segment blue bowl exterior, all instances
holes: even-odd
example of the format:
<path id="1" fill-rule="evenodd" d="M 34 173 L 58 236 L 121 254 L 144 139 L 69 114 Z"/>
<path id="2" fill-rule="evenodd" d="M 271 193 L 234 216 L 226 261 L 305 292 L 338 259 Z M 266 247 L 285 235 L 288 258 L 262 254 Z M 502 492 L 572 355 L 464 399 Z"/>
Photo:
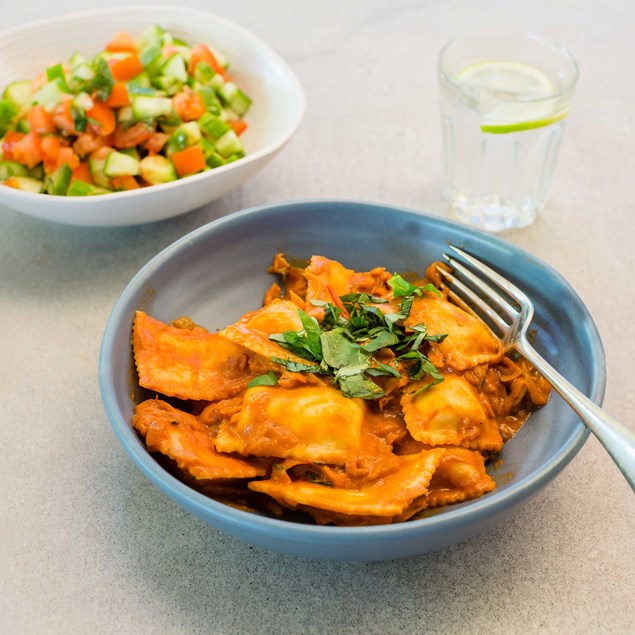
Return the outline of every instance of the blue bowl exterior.
<path id="1" fill-rule="evenodd" d="M 99 382 L 105 409 L 118 440 L 146 476 L 170 498 L 204 522 L 248 542 L 282 552 L 309 558 L 355 561 L 394 559 L 429 552 L 467 539 L 495 525 L 526 503 L 564 468 L 588 438 L 588 430 L 557 395 L 532 416 L 502 453 L 504 476 L 493 470 L 492 477 L 499 481 L 497 489 L 482 498 L 446 508 L 426 518 L 395 525 L 372 527 L 323 527 L 280 520 L 237 510 L 208 498 L 175 479 L 154 460 L 129 424 L 135 405 L 131 392 L 140 400 L 142 391 L 132 383 L 131 325 L 135 309 L 143 309 L 165 322 L 185 313 L 211 330 L 224 326 L 256 306 L 273 279 L 265 272 L 276 250 L 301 258 L 317 253 L 341 261 L 350 268 L 362 270 L 381 265 L 392 271 L 422 271 L 430 262 L 440 258 L 449 242 L 462 246 L 496 268 L 526 291 L 535 303 L 536 348 L 556 368 L 597 404 L 603 400 L 606 378 L 603 348 L 594 322 L 577 294 L 557 272 L 526 252 L 502 240 L 450 221 L 403 209 L 360 202 L 332 200 L 308 200 L 248 209 L 218 220 L 196 230 L 172 244 L 145 265 L 126 287 L 111 313 L 102 342 L 99 367 Z"/>

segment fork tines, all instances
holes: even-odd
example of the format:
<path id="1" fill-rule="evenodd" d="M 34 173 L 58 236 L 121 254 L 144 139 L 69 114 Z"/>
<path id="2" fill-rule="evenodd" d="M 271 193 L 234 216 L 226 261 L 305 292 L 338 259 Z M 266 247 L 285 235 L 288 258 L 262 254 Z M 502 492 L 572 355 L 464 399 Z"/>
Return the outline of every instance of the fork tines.
<path id="1" fill-rule="evenodd" d="M 482 262 L 457 247 L 449 245 L 454 254 L 444 254 L 444 258 L 452 268 L 452 273 L 441 267 L 436 267 L 449 291 L 448 295 L 455 303 L 485 323 L 496 336 L 504 337 L 524 311 L 525 307 L 530 308 L 532 304 L 523 292 Z"/>

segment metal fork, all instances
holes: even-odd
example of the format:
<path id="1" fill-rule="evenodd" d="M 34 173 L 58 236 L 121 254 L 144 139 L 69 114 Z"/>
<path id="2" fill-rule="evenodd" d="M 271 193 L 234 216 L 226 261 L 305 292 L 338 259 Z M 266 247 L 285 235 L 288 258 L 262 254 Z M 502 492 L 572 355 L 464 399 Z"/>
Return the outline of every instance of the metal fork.
<path id="1" fill-rule="evenodd" d="M 606 413 L 563 377 L 534 350 L 527 338 L 527 332 L 534 313 L 533 303 L 521 290 L 489 267 L 461 249 L 451 245 L 449 247 L 468 267 L 451 254 L 444 254 L 444 258 L 452 268 L 453 272 L 437 267 L 448 288 L 451 299 L 483 322 L 496 336 L 501 338 L 506 350 L 513 349 L 519 352 L 541 373 L 598 439 L 613 459 L 635 492 L 635 433 Z M 515 302 L 515 306 L 493 287 L 497 288 Z"/>

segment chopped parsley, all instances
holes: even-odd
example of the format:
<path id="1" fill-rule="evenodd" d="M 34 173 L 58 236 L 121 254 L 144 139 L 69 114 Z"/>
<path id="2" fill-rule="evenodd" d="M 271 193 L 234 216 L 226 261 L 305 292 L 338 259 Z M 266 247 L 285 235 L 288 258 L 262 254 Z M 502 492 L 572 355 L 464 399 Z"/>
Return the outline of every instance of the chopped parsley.
<path id="1" fill-rule="evenodd" d="M 346 397 L 378 399 L 387 393 L 371 378 L 381 376 L 401 377 L 398 361 L 405 361 L 408 365 L 408 378 L 418 380 L 429 374 L 431 381 L 416 392 L 422 391 L 444 380 L 442 376 L 420 349 L 425 342 L 442 342 L 448 334 L 428 334 L 426 324 L 419 324 L 405 328 L 402 323 L 409 315 L 414 299 L 427 291 L 441 295 L 433 285 L 416 286 L 411 284 L 396 273 L 389 281 L 395 299 L 401 298 L 397 313 L 384 313 L 376 305 L 387 304 L 387 300 L 364 293 L 348 294 L 340 297 L 341 305 L 316 300 L 312 303 L 325 309 L 322 322 L 298 309 L 303 328 L 299 331 L 287 331 L 270 335 L 270 339 L 307 362 L 303 363 L 273 356 L 272 360 L 292 372 L 314 373 L 329 376 Z M 384 363 L 375 358 L 375 352 L 388 348 L 395 354 L 392 362 Z"/>

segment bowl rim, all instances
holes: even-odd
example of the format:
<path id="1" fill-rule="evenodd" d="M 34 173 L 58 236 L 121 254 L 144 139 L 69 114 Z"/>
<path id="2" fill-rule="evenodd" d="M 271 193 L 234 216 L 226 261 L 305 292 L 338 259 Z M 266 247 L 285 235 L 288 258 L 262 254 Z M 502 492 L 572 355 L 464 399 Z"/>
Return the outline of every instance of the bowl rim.
<path id="1" fill-rule="evenodd" d="M 166 4 L 153 4 L 151 5 L 118 6 L 66 13 L 49 18 L 39 19 L 11 27 L 0 32 L 0 50 L 6 37 L 18 34 L 23 30 L 62 23 L 71 20 L 106 14 L 141 13 L 149 13 L 161 11 L 176 11 L 183 15 L 187 14 L 210 17 L 219 22 L 222 26 L 239 33 L 241 37 L 266 50 L 271 58 L 279 65 L 298 104 L 294 117 L 288 120 L 285 133 L 279 138 L 233 162 L 213 169 L 169 182 L 133 190 L 109 192 L 106 200 L 120 201 L 146 195 L 159 186 L 163 192 L 207 179 L 211 176 L 217 177 L 237 167 L 256 162 L 280 150 L 296 133 L 304 117 L 306 110 L 306 96 L 303 88 L 294 71 L 284 59 L 265 41 L 237 23 L 209 11 L 200 9 Z M 49 200 L 71 206 L 80 206 L 88 200 L 102 200 L 102 197 L 91 197 L 87 196 L 73 197 L 29 192 L 12 188 L 3 188 L 5 195 L 22 197 L 25 201 L 31 200 L 38 201 Z"/>
<path id="2" fill-rule="evenodd" d="M 233 508 L 208 497 L 185 484 L 161 467 L 146 449 L 130 425 L 118 412 L 116 395 L 110 372 L 116 326 L 125 314 L 125 306 L 137 293 L 146 278 L 179 252 L 226 225 L 246 222 L 251 218 L 276 212 L 291 213 L 299 207 L 307 208 L 328 205 L 382 209 L 456 230 L 462 231 L 492 246 L 510 246 L 514 251 L 553 276 L 579 303 L 585 323 L 595 337 L 593 353 L 597 362 L 591 380 L 590 398 L 598 405 L 602 404 L 606 388 L 606 369 L 604 349 L 597 327 L 585 304 L 570 284 L 552 267 L 529 252 L 495 235 L 488 234 L 452 220 L 408 208 L 380 203 L 338 198 L 308 198 L 250 207 L 214 220 L 184 235 L 157 253 L 132 277 L 117 300 L 107 321 L 99 355 L 98 376 L 103 405 L 115 435 L 141 471 L 163 492 L 190 510 L 196 509 L 201 517 L 213 517 L 226 526 L 253 530 L 256 526 L 263 536 L 279 538 L 284 533 L 285 539 L 301 542 L 320 539 L 326 546 L 329 540 L 351 545 L 362 536 L 381 542 L 417 536 L 455 527 L 468 518 L 470 524 L 494 517 L 504 509 L 513 507 L 539 491 L 572 460 L 590 435 L 589 429 L 578 419 L 567 440 L 554 457 L 534 473 L 514 482 L 507 488 L 498 488 L 484 496 L 448 507 L 443 513 L 401 523 L 372 526 L 323 526 L 283 520 Z"/>

